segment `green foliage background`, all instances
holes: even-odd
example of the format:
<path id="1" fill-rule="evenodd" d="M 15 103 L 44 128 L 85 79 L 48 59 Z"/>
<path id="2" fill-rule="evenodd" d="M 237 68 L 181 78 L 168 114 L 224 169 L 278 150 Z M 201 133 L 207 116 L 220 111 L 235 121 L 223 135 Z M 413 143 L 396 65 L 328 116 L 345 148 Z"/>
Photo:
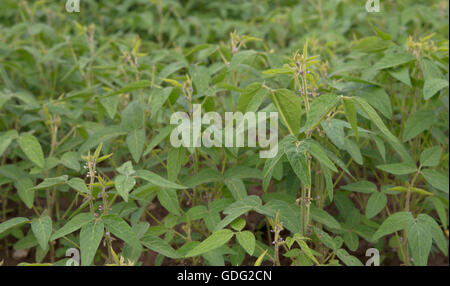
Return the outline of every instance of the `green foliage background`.
<path id="1" fill-rule="evenodd" d="M 381 1 L 381 13 L 367 13 L 364 1 L 243 1 L 81 0 L 81 13 L 66 13 L 64 1 L 1 0 L 0 11 L 0 264 L 41 263 L 48 265 L 66 265 L 66 250 L 74 247 L 81 250 L 81 264 L 186 265 L 364 265 L 366 248 L 378 248 L 382 265 L 435 265 L 437 256 L 448 264 L 448 108 L 449 18 L 447 1 Z M 171 113 L 189 110 L 194 103 L 201 103 L 204 111 L 279 111 L 279 153 L 274 159 L 259 159 L 258 148 L 174 148 L 169 144 Z"/>

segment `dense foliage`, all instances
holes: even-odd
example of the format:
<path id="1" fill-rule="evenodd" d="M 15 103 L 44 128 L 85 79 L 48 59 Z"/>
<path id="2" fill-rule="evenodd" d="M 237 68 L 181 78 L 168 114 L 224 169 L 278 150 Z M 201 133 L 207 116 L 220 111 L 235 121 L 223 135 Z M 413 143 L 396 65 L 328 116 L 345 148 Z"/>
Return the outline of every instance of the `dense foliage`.
<path id="1" fill-rule="evenodd" d="M 381 1 L 381 13 L 367 13 L 364 1 L 339 0 L 321 1 L 269 1 L 81 0 L 81 13 L 67 13 L 63 1 L 1 0 L 0 13 L 0 264 L 67 264 L 66 250 L 80 249 L 81 265 L 365 265 L 367 249 L 376 248 L 380 254 L 380 265 L 407 265 L 448 264 L 448 207 L 449 58 L 448 1 Z M 259 158 L 259 147 L 172 147 L 170 117 L 176 111 L 190 112 L 193 104 L 202 104 L 203 112 L 279 112 L 279 150 L 274 158 Z"/>

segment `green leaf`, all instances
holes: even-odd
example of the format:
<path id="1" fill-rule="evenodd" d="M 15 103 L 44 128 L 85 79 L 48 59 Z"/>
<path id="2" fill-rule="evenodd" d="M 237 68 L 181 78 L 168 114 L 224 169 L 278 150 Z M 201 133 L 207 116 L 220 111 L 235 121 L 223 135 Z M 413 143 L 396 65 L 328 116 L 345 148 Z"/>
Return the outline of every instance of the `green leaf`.
<path id="1" fill-rule="evenodd" d="M 370 119 L 377 127 L 386 137 L 392 146 L 397 152 L 404 161 L 413 164 L 414 162 L 408 152 L 405 148 L 400 142 L 387 128 L 381 119 L 376 112 L 364 99 L 356 97 L 352 97 L 358 105 L 367 115 Z"/>
<path id="2" fill-rule="evenodd" d="M 409 224 L 414 222 L 414 218 L 410 212 L 398 212 L 394 214 L 393 214 L 386 219 L 381 225 L 375 233 L 371 239 L 375 241 L 384 236 L 401 230 L 406 228 Z"/>
<path id="3" fill-rule="evenodd" d="M 424 58 L 422 60 L 421 58 L 422 65 L 422 69 L 425 81 L 432 80 L 430 79 L 437 78 L 442 78 L 443 76 L 441 71 L 439 67 L 436 62 L 430 59 Z"/>
<path id="4" fill-rule="evenodd" d="M 156 236 L 150 235 L 145 235 L 141 240 L 142 244 L 146 247 L 152 250 L 165 256 L 174 259 L 178 259 L 182 257 L 167 243 L 167 242 L 160 238 Z"/>
<path id="5" fill-rule="evenodd" d="M 67 175 L 63 175 L 58 177 L 52 178 L 47 178 L 42 182 L 38 185 L 32 188 L 33 190 L 46 189 L 50 188 L 50 187 L 65 183 L 67 182 L 68 177 Z"/>
<path id="6" fill-rule="evenodd" d="M 168 136 L 175 127 L 174 125 L 170 125 L 161 129 L 161 131 L 153 138 L 152 139 L 147 147 L 144 152 L 144 156 L 146 156 L 148 154 L 158 145 Z"/>
<path id="7" fill-rule="evenodd" d="M 340 149 L 344 149 L 345 145 L 344 139 L 345 137 L 344 124 L 342 124 L 346 122 L 340 120 L 334 119 L 329 120 L 331 121 L 324 120 L 321 122 L 321 126 L 326 135 L 330 141 Z"/>
<path id="8" fill-rule="evenodd" d="M 79 178 L 73 178 L 66 183 L 72 188 L 82 193 L 89 194 L 90 192 L 83 179 Z"/>
<path id="9" fill-rule="evenodd" d="M 132 165 L 131 161 L 127 161 L 119 167 L 115 169 L 121 174 L 117 176 L 116 176 L 114 181 L 115 187 L 121 197 L 127 202 L 128 200 L 128 195 L 136 183 L 135 179 L 131 176 L 136 173 Z"/>
<path id="10" fill-rule="evenodd" d="M 162 189 L 164 190 L 159 190 L 157 196 L 159 201 L 163 207 L 167 209 L 170 213 L 180 216 L 180 210 L 179 212 L 180 207 L 179 205 L 178 198 L 176 190 L 170 189 Z"/>
<path id="11" fill-rule="evenodd" d="M 301 217 L 301 211 L 300 207 L 294 203 L 289 203 L 285 201 L 277 200 L 271 200 L 263 207 L 267 211 L 265 214 L 275 219 L 277 212 L 279 212 L 279 220 L 283 223 L 283 227 L 292 232 L 292 233 L 296 233 L 300 232 L 301 226 L 300 215 Z"/>
<path id="12" fill-rule="evenodd" d="M 119 167 L 115 169 L 120 173 L 120 174 L 128 176 L 134 175 L 136 173 L 134 169 L 131 161 L 128 161 L 124 163 Z"/>
<path id="13" fill-rule="evenodd" d="M 307 151 L 314 157 L 322 164 L 332 171 L 334 172 L 338 172 L 338 171 L 334 164 L 329 158 L 327 154 L 319 143 L 313 139 L 306 139 L 304 142 Z"/>
<path id="14" fill-rule="evenodd" d="M 386 41 L 376 36 L 370 36 L 360 39 L 359 42 L 352 48 L 356 51 L 358 51 L 368 53 L 373 53 L 382 51 L 386 49 L 391 45 L 391 41 Z"/>
<path id="15" fill-rule="evenodd" d="M 34 200 L 35 193 L 32 188 L 33 188 L 33 181 L 29 178 L 25 177 L 20 179 L 13 183 L 18 192 L 18 195 L 28 208 L 32 208 Z"/>
<path id="16" fill-rule="evenodd" d="M 237 219 L 233 221 L 230 225 L 233 229 L 240 232 L 245 227 L 246 223 L 246 221 L 242 218 L 237 218 Z"/>
<path id="17" fill-rule="evenodd" d="M 183 68 L 186 67 L 186 63 L 184 62 L 174 62 L 165 66 L 161 71 L 158 76 L 159 80 L 166 78 L 170 75 Z"/>
<path id="18" fill-rule="evenodd" d="M 245 112 L 257 112 L 259 108 L 271 92 L 269 90 L 265 89 L 260 89 L 250 100 L 250 101 L 246 107 Z"/>
<path id="19" fill-rule="evenodd" d="M 81 261 L 81 266 L 87 266 L 91 265 L 94 257 L 101 242 L 103 236 L 104 230 L 104 224 L 101 220 L 97 220 L 86 224 L 81 228 L 80 237 Z"/>
<path id="20" fill-rule="evenodd" d="M 50 241 L 52 241 L 64 236 L 65 236 L 79 229 L 86 224 L 92 221 L 95 217 L 90 213 L 82 213 L 75 216 L 62 227 L 52 234 L 50 238 Z"/>
<path id="21" fill-rule="evenodd" d="M 444 79 L 436 78 L 432 78 L 434 79 L 429 79 L 425 80 L 423 88 L 423 95 L 425 100 L 429 99 L 439 91 L 444 88 L 448 87 L 449 85 L 448 81 Z"/>
<path id="22" fill-rule="evenodd" d="M 264 165 L 262 177 L 263 177 L 263 190 L 266 191 L 272 177 L 275 168 L 285 154 L 284 153 L 279 151 L 273 158 L 270 158 L 266 160 Z M 295 137 L 291 135 L 287 135 L 289 136 L 285 136 L 279 143 L 279 147 L 278 145 L 279 150 L 284 150 L 285 146 L 292 144 L 296 141 L 296 137 Z"/>
<path id="23" fill-rule="evenodd" d="M 0 224 L 0 235 L 4 232 L 9 229 L 23 224 L 29 221 L 27 218 L 21 217 L 16 217 L 1 223 Z"/>
<path id="24" fill-rule="evenodd" d="M 408 187 L 398 186 L 394 186 L 396 187 L 391 187 L 386 190 L 382 190 L 387 194 L 392 194 L 392 193 L 386 191 L 391 191 L 395 192 L 393 194 L 397 194 L 397 192 L 406 192 L 410 191 L 421 195 L 428 196 L 433 196 L 433 193 L 428 192 L 422 189 L 413 187 L 412 186 Z"/>
<path id="25" fill-rule="evenodd" d="M 407 85 L 411 87 L 412 86 L 410 77 L 409 73 L 409 69 L 408 66 L 404 66 L 394 70 L 390 70 L 388 71 L 391 76 Z"/>
<path id="26" fill-rule="evenodd" d="M 103 97 L 107 97 L 120 94 L 128 93 L 134 90 L 141 89 L 146 87 L 150 87 L 153 85 L 152 82 L 151 82 L 147 80 L 141 80 L 143 81 L 138 81 L 128 84 L 124 86 L 118 90 L 113 92 L 111 92 L 103 96 Z"/>
<path id="27" fill-rule="evenodd" d="M 391 103 L 389 95 L 385 92 L 385 90 L 379 87 L 373 87 L 360 93 L 358 93 L 358 97 L 360 97 L 367 101 L 369 104 L 377 110 L 384 116 L 389 119 L 392 119 L 392 110 Z"/>
<path id="28" fill-rule="evenodd" d="M 296 239 L 297 242 L 304 253 L 313 261 L 318 265 L 319 263 L 315 257 L 312 251 L 309 247 L 306 242 L 300 239 Z M 294 236 L 295 238 L 295 235 Z"/>
<path id="29" fill-rule="evenodd" d="M 222 172 L 221 174 L 217 169 L 213 168 L 206 168 L 201 170 L 197 174 L 193 176 L 188 178 L 187 180 L 183 181 L 183 184 L 191 188 L 203 184 L 221 181 L 223 180 Z"/>
<path id="30" fill-rule="evenodd" d="M 405 142 L 410 140 L 414 138 L 418 135 L 426 130 L 429 130 L 431 126 L 435 124 L 438 120 L 437 116 L 431 111 L 427 110 L 419 110 L 412 115 L 407 121 L 405 127 L 402 139 L 404 143 Z"/>
<path id="31" fill-rule="evenodd" d="M 426 266 L 427 264 L 429 254 L 431 250 L 432 242 L 432 236 L 426 224 L 424 224 L 422 220 L 418 220 L 410 222 L 406 229 L 407 234 L 408 238 L 408 244 L 413 262 L 414 265 L 419 266 Z"/>
<path id="32" fill-rule="evenodd" d="M 321 165 L 322 169 L 325 179 L 327 193 L 330 200 L 331 201 L 333 201 L 334 193 L 334 186 L 332 178 L 331 172 L 328 168 Z"/>
<path id="33" fill-rule="evenodd" d="M 230 64 L 230 70 L 236 70 L 239 66 L 245 62 L 250 60 L 256 56 L 257 54 L 257 52 L 253 50 L 244 50 L 236 53 L 232 56 Z"/>
<path id="34" fill-rule="evenodd" d="M 354 256 L 350 255 L 347 251 L 341 248 L 336 251 L 337 258 L 338 257 L 345 265 L 350 266 L 364 266 L 360 260 Z"/>
<path id="35" fill-rule="evenodd" d="M 45 161 L 44 156 L 44 154 L 41 146 L 38 140 L 33 135 L 26 133 L 21 135 L 18 139 L 18 143 L 20 147 L 30 161 L 31 161 L 39 167 L 44 168 Z"/>
<path id="36" fill-rule="evenodd" d="M 379 70 L 388 68 L 401 65 L 412 61 L 416 58 L 409 53 L 397 47 L 395 47 L 386 51 L 383 58 L 381 60 L 377 61 L 375 65 L 373 67 L 374 70 Z"/>
<path id="37" fill-rule="evenodd" d="M 385 162 L 386 160 L 386 148 L 383 141 L 378 136 L 374 135 L 372 135 L 372 138 L 376 145 L 377 149 L 381 156 L 383 161 Z"/>
<path id="38" fill-rule="evenodd" d="M 263 71 L 263 74 L 268 75 L 288 74 L 293 74 L 292 70 L 288 68 L 277 68 L 275 69 L 271 69 Z"/>
<path id="39" fill-rule="evenodd" d="M 449 192 L 449 177 L 438 172 L 434 170 L 429 169 L 425 169 L 421 171 L 421 173 L 425 179 L 430 185 L 439 190 L 448 194 Z"/>
<path id="40" fill-rule="evenodd" d="M 255 249 L 256 241 L 255 237 L 252 232 L 248 231 L 244 231 L 242 232 L 237 232 L 236 234 L 236 238 L 238 242 L 245 250 L 249 255 L 253 255 Z"/>
<path id="41" fill-rule="evenodd" d="M 312 220 L 313 220 L 326 226 L 329 228 L 334 229 L 341 229 L 341 225 L 340 224 L 335 218 L 325 211 L 321 209 L 314 207 L 311 206 L 310 211 Z"/>
<path id="42" fill-rule="evenodd" d="M 326 246 L 331 249 L 334 250 L 337 248 L 335 241 L 333 239 L 329 234 L 315 226 L 313 227 L 314 231 L 314 232 L 319 240 Z"/>
<path id="43" fill-rule="evenodd" d="M 421 165 L 425 167 L 434 167 L 438 165 L 440 160 L 442 148 L 435 146 L 426 149 L 421 153 L 420 160 Z"/>
<path id="44" fill-rule="evenodd" d="M 127 202 L 128 202 L 128 196 L 130 191 L 132 190 L 136 183 L 136 180 L 132 177 L 125 175 L 119 174 L 121 175 L 116 176 L 114 180 L 114 184 L 117 191 L 120 196 Z"/>
<path id="45" fill-rule="evenodd" d="M 167 88 L 159 89 L 161 88 L 152 89 L 152 96 L 150 106 L 151 119 L 156 118 L 156 117 L 158 113 L 162 108 L 164 104 L 172 93 L 173 87 L 165 87 Z"/>
<path id="46" fill-rule="evenodd" d="M 285 147 L 284 151 L 293 170 L 304 186 L 307 187 L 311 186 L 311 175 L 308 166 L 307 160 L 305 154 L 304 155 L 305 150 L 299 146 L 289 145 Z"/>
<path id="47" fill-rule="evenodd" d="M 108 115 L 111 119 L 114 119 L 114 117 L 117 111 L 117 107 L 120 99 L 119 95 L 115 95 L 113 96 L 107 97 L 103 97 L 99 98 L 99 100 L 101 104 L 105 109 Z"/>
<path id="48" fill-rule="evenodd" d="M 444 254 L 448 254 L 448 249 L 447 240 L 443 232 L 438 224 L 433 218 L 426 214 L 419 214 L 417 217 L 417 222 L 421 223 L 421 224 L 426 226 L 431 234 L 434 241 L 439 248 Z"/>
<path id="49" fill-rule="evenodd" d="M 136 176 L 147 181 L 148 181 L 154 185 L 157 186 L 165 188 L 178 189 L 186 189 L 187 187 L 172 182 L 150 171 L 144 170 L 139 170 L 136 172 Z"/>
<path id="50" fill-rule="evenodd" d="M 445 225 L 444 226 L 448 225 L 448 221 L 446 209 L 445 205 L 439 198 L 435 197 L 434 196 L 431 200 L 438 215 L 441 221 L 441 225 Z"/>
<path id="51" fill-rule="evenodd" d="M 361 154 L 361 152 L 358 145 L 352 140 L 348 138 L 344 138 L 344 143 L 345 143 L 344 147 L 351 156 L 356 163 L 360 165 L 363 165 L 363 158 Z"/>
<path id="52" fill-rule="evenodd" d="M 232 238 L 234 234 L 231 230 L 227 229 L 224 229 L 217 231 L 203 241 L 193 249 L 189 251 L 186 257 L 191 257 L 200 255 L 206 253 L 224 245 Z"/>
<path id="53" fill-rule="evenodd" d="M 261 179 L 262 177 L 261 171 L 258 169 L 253 168 L 241 165 L 237 165 L 239 166 L 232 167 L 226 170 L 224 174 L 224 179 L 251 179 L 249 178 L 257 179 Z"/>
<path id="54" fill-rule="evenodd" d="M 356 251 L 358 248 L 359 244 L 359 240 L 358 235 L 354 232 L 346 231 L 343 235 L 344 242 L 350 251 Z"/>
<path id="55" fill-rule="evenodd" d="M 88 139 L 79 149 L 78 154 L 82 155 L 86 154 L 89 150 L 95 146 L 97 146 L 101 143 L 109 140 L 118 136 L 126 134 L 126 131 L 121 128 L 121 127 L 113 125 L 112 125 L 100 129 L 91 135 L 90 135 Z"/>
<path id="56" fill-rule="evenodd" d="M 339 99 L 338 95 L 332 94 L 324 94 L 317 98 L 313 101 L 310 107 L 309 113 L 307 115 L 307 120 L 304 127 L 305 131 L 309 131 L 319 124 L 320 122 L 325 116 L 337 103 Z"/>
<path id="57" fill-rule="evenodd" d="M 301 109 L 301 102 L 299 97 L 295 95 L 292 91 L 285 89 L 281 89 L 271 93 L 271 99 L 281 116 L 285 125 L 288 129 L 290 134 L 295 136 L 299 133 L 300 127 L 300 121 L 302 112 Z"/>
<path id="58" fill-rule="evenodd" d="M 141 256 L 142 252 L 133 248 L 126 243 L 125 243 L 123 248 L 122 255 L 124 257 L 125 261 L 129 261 L 129 260 L 135 263 L 138 261 Z M 141 221 L 139 222 L 132 222 L 133 225 L 132 228 L 138 238 L 138 239 L 142 239 L 146 234 L 150 227 L 150 223 Z M 137 213 L 141 214 L 143 213 L 139 211 Z M 161 227 L 162 230 L 165 227 Z M 132 218 L 132 220 L 136 220 L 134 219 Z"/>
<path id="59" fill-rule="evenodd" d="M 343 189 L 349 191 L 363 193 L 369 194 L 370 193 L 376 193 L 377 191 L 377 187 L 374 183 L 367 181 L 360 181 L 346 185 L 340 187 Z"/>
<path id="60" fill-rule="evenodd" d="M 61 157 L 61 163 L 66 167 L 76 171 L 80 171 L 81 165 L 80 167 L 79 158 L 80 158 L 76 152 L 65 152 Z"/>
<path id="61" fill-rule="evenodd" d="M 137 250 L 142 250 L 142 247 L 136 235 L 133 231 L 131 227 L 119 216 L 114 214 L 102 216 L 102 220 L 108 230 L 113 234 L 127 243 L 133 248 Z"/>
<path id="62" fill-rule="evenodd" d="M 246 109 L 253 96 L 261 90 L 262 86 L 262 84 L 258 82 L 256 82 L 249 85 L 244 89 L 239 98 L 237 105 L 236 110 L 242 112 L 246 112 Z"/>
<path id="63" fill-rule="evenodd" d="M 31 223 L 31 228 L 40 246 L 43 250 L 47 250 L 48 249 L 48 245 L 49 239 L 51 235 L 52 229 L 52 221 L 50 217 L 46 215 L 41 216 L 41 217 L 33 219 Z"/>
<path id="64" fill-rule="evenodd" d="M 345 114 L 345 115 L 353 130 L 358 141 L 359 137 L 357 121 L 357 116 L 356 107 L 352 99 L 345 98 L 343 99 L 343 103 Z"/>
<path id="65" fill-rule="evenodd" d="M 185 148 L 181 147 L 177 148 L 171 148 L 168 153 L 167 166 L 168 179 L 171 181 L 175 181 L 177 178 L 182 166 L 184 157 L 185 155 Z"/>
<path id="66" fill-rule="evenodd" d="M 227 187 L 230 191 L 233 197 L 236 201 L 243 199 L 247 196 L 247 191 L 244 182 L 240 179 L 236 179 L 232 178 L 234 179 L 228 179 L 224 180 L 224 182 Z"/>
<path id="67" fill-rule="evenodd" d="M 189 71 L 192 77 L 192 80 L 198 94 L 204 94 L 207 90 L 209 88 L 209 84 L 211 79 L 211 75 L 209 69 L 204 66 L 196 65 L 191 67 Z"/>
<path id="68" fill-rule="evenodd" d="M 126 138 L 126 142 L 128 149 L 130 152 L 134 161 L 138 163 L 142 153 L 145 141 L 145 131 L 142 129 L 135 129 L 131 131 L 130 131 L 127 136 Z"/>
<path id="69" fill-rule="evenodd" d="M 258 258 L 255 263 L 254 266 L 260 266 L 263 261 L 263 260 L 266 255 L 268 251 L 267 248 Z"/>
<path id="70" fill-rule="evenodd" d="M 227 215 L 219 224 L 217 224 L 214 230 L 216 231 L 221 229 L 229 224 L 235 220 L 235 219 L 251 210 L 259 210 L 262 206 L 261 199 L 257 196 L 251 195 L 253 196 L 248 196 L 241 200 L 235 202 L 226 207 L 223 212 Z"/>
<path id="71" fill-rule="evenodd" d="M 9 130 L 1 135 L 0 138 L 0 156 L 2 156 L 4 151 L 5 151 L 12 141 L 13 140 L 18 137 L 18 134 L 16 130 Z"/>
<path id="72" fill-rule="evenodd" d="M 377 215 L 377 214 L 383 210 L 387 203 L 387 198 L 385 194 L 380 192 L 374 192 L 369 198 L 366 207 L 366 217 L 369 219 Z"/>
<path id="73" fill-rule="evenodd" d="M 375 166 L 379 169 L 392 174 L 397 175 L 404 175 L 413 173 L 417 171 L 417 167 L 415 165 L 407 163 L 395 163 L 393 164 L 389 164 L 379 165 Z"/>

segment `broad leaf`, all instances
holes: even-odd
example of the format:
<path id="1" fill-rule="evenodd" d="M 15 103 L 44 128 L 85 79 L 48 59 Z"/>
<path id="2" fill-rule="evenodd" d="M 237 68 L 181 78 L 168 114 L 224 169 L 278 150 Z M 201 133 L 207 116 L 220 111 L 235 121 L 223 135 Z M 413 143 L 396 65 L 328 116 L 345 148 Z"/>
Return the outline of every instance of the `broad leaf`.
<path id="1" fill-rule="evenodd" d="M 312 102 L 310 109 L 307 116 L 307 120 L 304 127 L 305 131 L 309 131 L 320 123 L 320 122 L 325 116 L 337 103 L 339 99 L 337 95 L 331 94 L 324 94 L 319 97 Z"/>
<path id="2" fill-rule="evenodd" d="M 386 172 L 396 175 L 405 175 L 413 173 L 417 171 L 417 167 L 415 165 L 407 163 L 393 163 L 395 164 L 390 164 L 378 165 L 377 168 Z"/>
<path id="3" fill-rule="evenodd" d="M 421 165 L 425 167 L 433 167 L 438 165 L 440 160 L 442 148 L 435 146 L 426 149 L 421 153 L 420 160 Z"/>
<path id="4" fill-rule="evenodd" d="M 90 213 L 82 213 L 75 216 L 63 226 L 51 235 L 50 240 L 52 241 L 59 238 L 67 235 L 81 228 L 81 227 L 95 219 L 95 217 Z"/>
<path id="5" fill-rule="evenodd" d="M 131 227 L 119 216 L 114 214 L 102 216 L 102 220 L 108 230 L 113 234 L 127 243 L 132 247 L 137 250 L 141 250 L 142 247 L 136 235 L 133 231 Z"/>
<path id="6" fill-rule="evenodd" d="M 252 232 L 248 231 L 244 231 L 242 232 L 237 232 L 236 234 L 236 238 L 238 242 L 245 250 L 249 255 L 253 255 L 255 248 L 256 243 L 254 242 L 256 241 L 255 237 Z"/>
<path id="7" fill-rule="evenodd" d="M 271 94 L 271 98 L 281 117 L 290 134 L 295 136 L 299 133 L 300 127 L 301 110 L 301 105 L 300 98 L 291 91 L 286 89 L 281 89 L 276 91 Z"/>
<path id="8" fill-rule="evenodd" d="M 364 193 L 373 193 L 377 192 L 377 188 L 375 184 L 371 182 L 367 181 L 360 181 L 346 185 L 340 187 L 343 189 L 349 191 Z"/>
<path id="9" fill-rule="evenodd" d="M 52 229 L 52 221 L 50 217 L 46 215 L 41 216 L 41 217 L 33 219 L 31 223 L 31 228 L 41 248 L 44 250 L 48 249 L 48 243 L 51 235 Z"/>
<path id="10" fill-rule="evenodd" d="M 160 238 L 156 236 L 150 235 L 145 235 L 141 240 L 142 244 L 146 247 L 169 258 L 176 259 L 181 258 L 181 257 L 167 242 Z"/>
<path id="11" fill-rule="evenodd" d="M 133 159 L 136 163 L 139 162 L 141 155 L 142 154 L 145 141 L 145 131 L 142 129 L 134 129 L 127 134 L 126 141 L 127 147 L 131 154 Z"/>
<path id="12" fill-rule="evenodd" d="M 410 224 L 414 222 L 414 218 L 410 212 L 396 212 L 398 213 L 393 214 L 386 219 L 381 225 L 375 233 L 371 239 L 375 241 L 384 236 L 404 229 Z"/>
<path id="13" fill-rule="evenodd" d="M 29 221 L 27 218 L 21 217 L 16 217 L 11 219 L 10 219 L 2 223 L 0 223 L 0 235 L 4 232 L 9 229 L 23 224 Z"/>
<path id="14" fill-rule="evenodd" d="M 375 216 L 383 210 L 387 203 L 387 198 L 385 194 L 381 192 L 374 192 L 369 198 L 367 202 L 366 209 L 366 217 L 369 219 Z"/>
<path id="15" fill-rule="evenodd" d="M 26 133 L 21 135 L 18 139 L 18 143 L 20 147 L 30 161 L 31 161 L 38 166 L 38 167 L 43 168 L 45 163 L 43 150 L 38 140 L 33 135 Z"/>
<path id="16" fill-rule="evenodd" d="M 185 257 L 191 257 L 200 255 L 208 252 L 218 248 L 227 243 L 233 236 L 234 235 L 232 231 L 228 229 L 223 229 L 213 233 L 213 234 L 200 243 L 200 244 L 190 251 L 188 253 Z"/>
<path id="17" fill-rule="evenodd" d="M 96 220 L 85 225 L 81 228 L 80 237 L 81 259 L 81 266 L 87 266 L 91 265 L 94 257 L 101 242 L 103 236 L 104 230 L 104 223 L 100 220 Z"/>
<path id="18" fill-rule="evenodd" d="M 445 175 L 438 172 L 434 170 L 429 169 L 425 169 L 421 171 L 421 173 L 425 179 L 430 185 L 439 190 L 448 194 L 449 192 L 449 179 L 448 175 Z"/>
<path id="19" fill-rule="evenodd" d="M 180 189 L 186 189 L 187 187 L 174 183 L 150 171 L 144 170 L 140 170 L 136 171 L 136 176 L 147 181 L 148 181 L 154 185 L 157 186 L 165 188 Z"/>

